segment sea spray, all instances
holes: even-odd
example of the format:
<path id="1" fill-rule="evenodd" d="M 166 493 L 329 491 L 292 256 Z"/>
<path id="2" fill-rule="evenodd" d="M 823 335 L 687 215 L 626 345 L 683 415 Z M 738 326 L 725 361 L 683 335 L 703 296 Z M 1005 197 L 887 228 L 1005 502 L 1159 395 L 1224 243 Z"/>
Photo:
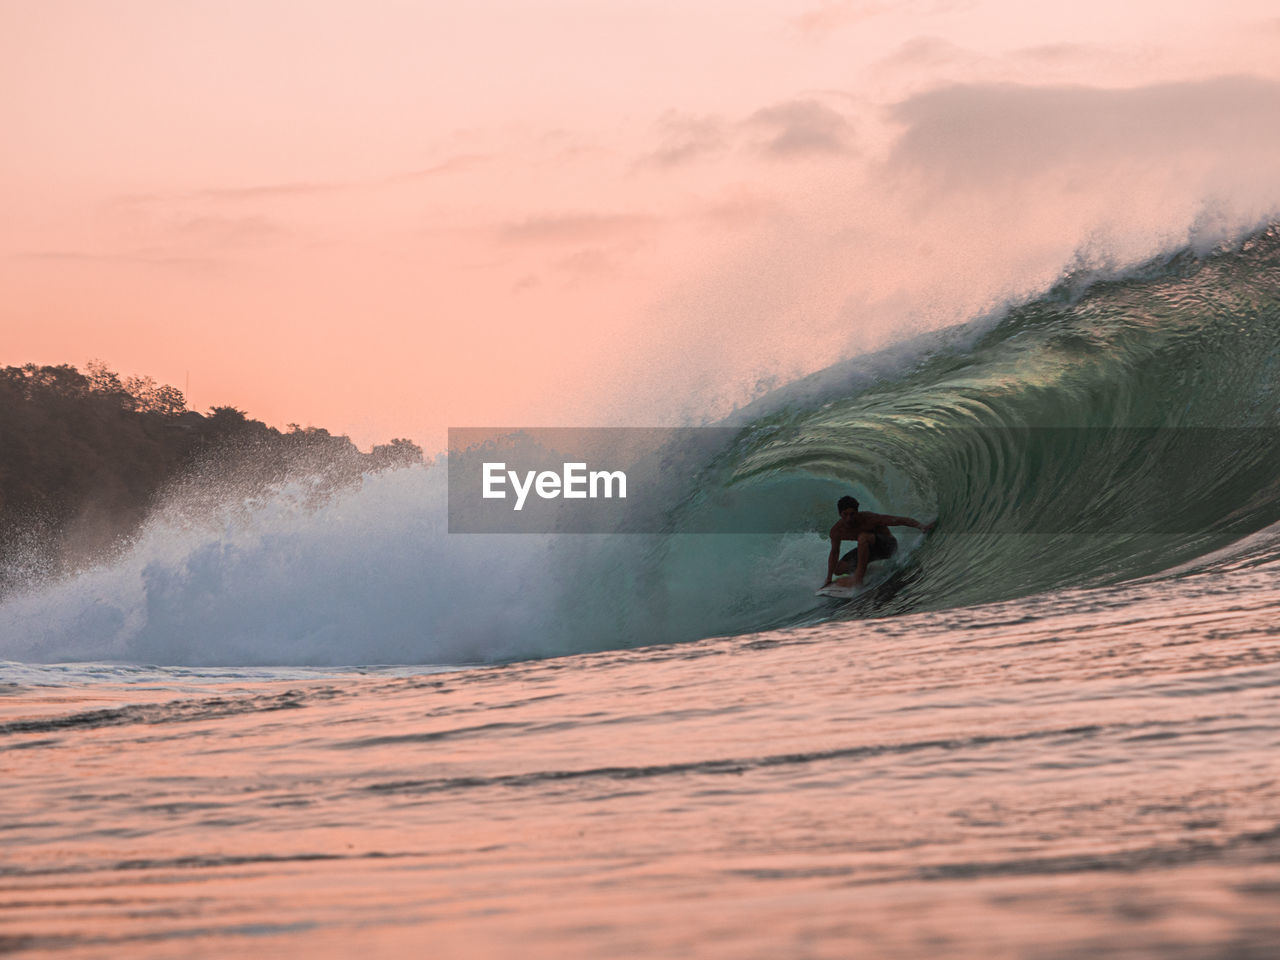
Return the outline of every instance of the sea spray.
<path id="1" fill-rule="evenodd" d="M 1183 569 L 1280 519 L 1276 431 L 1280 406 L 1280 234 L 1273 228 L 1206 256 L 1187 251 L 1092 285 L 1066 284 L 967 337 L 941 337 L 913 353 L 896 351 L 897 367 L 859 358 L 780 390 L 727 421 L 736 430 L 694 488 L 672 491 L 665 532 L 590 536 L 449 534 L 447 473 L 442 464 L 381 472 L 319 500 L 298 480 L 192 521 L 177 500 L 154 515 L 139 538 L 115 560 L 66 579 L 34 585 L 0 605 L 0 658 L 38 662 L 96 660 L 199 665 L 495 662 L 751 631 L 836 617 L 877 616 L 1005 599 L 1055 588 L 1107 584 Z M 835 498 L 850 491 L 872 509 L 939 518 L 938 533 L 925 541 L 907 533 L 900 565 L 882 587 L 855 604 L 835 608 L 811 595 L 821 578 Z M 786 534 L 688 534 L 729 499 L 734 510 L 765 512 Z"/>

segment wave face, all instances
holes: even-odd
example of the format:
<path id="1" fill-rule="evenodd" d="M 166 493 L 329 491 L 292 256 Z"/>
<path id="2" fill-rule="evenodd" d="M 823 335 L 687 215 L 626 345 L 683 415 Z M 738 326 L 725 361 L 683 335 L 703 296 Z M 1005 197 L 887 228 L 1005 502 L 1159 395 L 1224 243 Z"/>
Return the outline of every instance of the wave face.
<path id="1" fill-rule="evenodd" d="M 987 321 L 872 357 L 855 358 L 777 391 L 730 418 L 741 430 L 696 488 L 672 491 L 669 534 L 624 536 L 448 535 L 444 468 L 439 465 L 382 473 L 317 507 L 303 484 L 283 487 L 269 500 L 232 504 L 213 522 L 187 519 L 179 502 L 158 513 L 135 543 L 114 562 L 59 582 L 38 584 L 0 605 L 0 658 L 33 662 L 99 660 L 192 665 L 435 663 L 488 662 L 746 632 L 839 617 L 884 616 L 1009 598 L 1067 587 L 1100 586 L 1214 562 L 1234 542 L 1246 563 L 1274 557 L 1276 537 L 1246 537 L 1280 523 L 1280 370 L 1280 230 L 1268 228 L 1229 250 L 1201 256 L 1186 250 L 1114 279 L 1069 278 L 1045 296 Z M 825 529 L 835 519 L 834 500 L 850 491 L 869 509 L 941 520 L 927 541 L 907 530 L 901 564 L 884 584 L 855 603 L 835 608 L 811 595 L 825 571 Z M 681 535 L 682 525 L 724 509 L 726 499 L 795 534 Z"/>
<path id="2" fill-rule="evenodd" d="M 810 475 L 848 479 L 880 509 L 940 519 L 940 531 L 917 551 L 902 576 L 852 612 L 877 615 L 997 600 L 1059 587 L 1105 584 L 1157 573 L 1200 558 L 1280 521 L 1280 231 L 1273 227 L 1247 239 L 1239 247 L 1202 257 L 1185 250 L 1119 278 L 1093 282 L 1069 277 L 1046 296 L 1011 311 L 991 329 L 958 331 L 890 376 L 852 361 L 789 388 L 803 399 L 776 398 L 773 412 L 754 418 L 747 441 L 734 457 L 734 481 Z"/>

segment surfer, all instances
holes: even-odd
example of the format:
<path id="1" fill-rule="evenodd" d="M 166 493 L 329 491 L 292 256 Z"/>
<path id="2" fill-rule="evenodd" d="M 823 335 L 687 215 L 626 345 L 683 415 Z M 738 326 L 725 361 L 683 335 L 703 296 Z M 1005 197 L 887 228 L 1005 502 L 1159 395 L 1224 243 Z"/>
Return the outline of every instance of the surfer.
<path id="1" fill-rule="evenodd" d="M 827 577 L 822 587 L 829 586 L 835 576 L 854 572 L 853 586 L 862 587 L 868 564 L 872 561 L 891 558 L 897 552 L 898 544 L 888 527 L 898 525 L 915 527 L 926 533 L 933 528 L 933 524 L 924 524 L 912 518 L 886 515 L 859 511 L 859 502 L 853 496 L 842 496 L 836 505 L 841 519 L 830 529 L 831 550 L 829 555 Z M 840 557 L 840 544 L 846 540 L 856 541 L 857 547 Z"/>

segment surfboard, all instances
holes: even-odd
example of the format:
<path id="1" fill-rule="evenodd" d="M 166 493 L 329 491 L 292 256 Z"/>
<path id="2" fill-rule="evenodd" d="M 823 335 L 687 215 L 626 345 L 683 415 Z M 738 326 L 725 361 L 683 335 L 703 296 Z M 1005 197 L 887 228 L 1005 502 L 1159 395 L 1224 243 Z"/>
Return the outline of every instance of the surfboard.
<path id="1" fill-rule="evenodd" d="M 852 576 L 837 577 L 832 583 L 817 590 L 815 596 L 839 599 L 850 599 L 864 592 L 871 585 L 865 582 L 860 586 L 854 586 L 852 582 Z"/>

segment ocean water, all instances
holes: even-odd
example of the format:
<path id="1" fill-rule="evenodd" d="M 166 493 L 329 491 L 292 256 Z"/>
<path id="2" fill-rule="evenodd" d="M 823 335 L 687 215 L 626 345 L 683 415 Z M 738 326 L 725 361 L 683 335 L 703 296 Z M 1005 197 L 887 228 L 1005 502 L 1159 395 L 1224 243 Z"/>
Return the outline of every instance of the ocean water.
<path id="1" fill-rule="evenodd" d="M 670 531 L 640 536 L 449 536 L 440 466 L 371 475 L 361 487 L 317 503 L 302 477 L 272 493 L 197 512 L 177 495 L 114 560 L 58 582 L 37 582 L 0 602 L 0 952 L 73 957 L 286 956 L 1260 958 L 1280 955 L 1280 457 L 1275 439 L 1280 392 L 1280 235 L 1272 228 L 1217 251 L 1178 253 L 1118 277 L 1069 279 L 1045 297 L 948 335 L 833 368 L 763 399 L 730 421 L 742 430 L 693 489 L 673 491 Z M 904 536 L 901 556 L 876 589 L 849 605 L 817 600 L 833 497 L 850 489 L 872 507 L 940 520 L 931 537 Z M 763 513 L 795 533 L 687 536 L 680 526 L 724 509 Z M 498 566 L 502 590 L 483 589 Z"/>

